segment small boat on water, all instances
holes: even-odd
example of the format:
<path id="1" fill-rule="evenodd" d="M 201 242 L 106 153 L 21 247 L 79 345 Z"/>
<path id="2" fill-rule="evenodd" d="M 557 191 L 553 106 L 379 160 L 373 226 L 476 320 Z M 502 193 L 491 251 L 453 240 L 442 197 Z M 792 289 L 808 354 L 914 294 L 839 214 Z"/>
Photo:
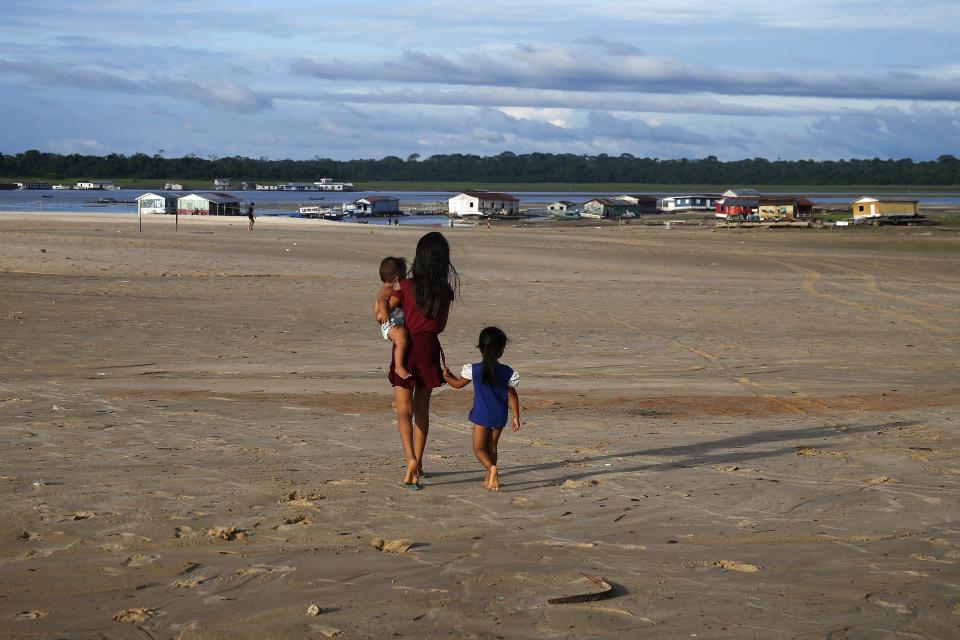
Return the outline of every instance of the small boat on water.
<path id="1" fill-rule="evenodd" d="M 341 220 L 346 216 L 341 210 L 335 208 L 316 206 L 300 206 L 298 210 L 302 217 L 314 219 Z"/>

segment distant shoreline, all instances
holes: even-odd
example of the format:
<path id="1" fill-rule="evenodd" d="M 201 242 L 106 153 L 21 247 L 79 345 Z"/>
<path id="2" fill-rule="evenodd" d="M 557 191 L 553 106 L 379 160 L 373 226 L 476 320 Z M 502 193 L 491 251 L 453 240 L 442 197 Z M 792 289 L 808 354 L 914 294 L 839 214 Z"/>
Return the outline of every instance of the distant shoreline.
<path id="1" fill-rule="evenodd" d="M 797 185 L 745 183 L 741 184 L 675 184 L 653 183 L 591 183 L 470 181 L 466 180 L 457 182 L 413 181 L 383 181 L 355 182 L 355 192 L 302 192 L 307 195 L 317 193 L 360 193 L 373 191 L 440 192 L 458 193 L 464 190 L 473 189 L 518 193 L 595 193 L 600 192 L 681 194 L 688 193 L 721 193 L 733 187 L 750 187 L 766 193 L 801 194 L 810 197 L 833 197 L 839 194 L 902 193 L 918 196 L 928 196 L 960 194 L 960 184 L 931 185 L 904 184 L 896 185 L 873 185 L 863 184 L 833 185 L 803 184 Z M 137 181 L 121 178 L 105 179 L 122 189 L 141 190 L 164 190 L 163 185 L 152 181 Z M 185 179 L 183 192 L 198 191 L 215 191 L 211 182 Z M 50 182 L 74 183 L 78 181 L 72 178 L 58 179 L 37 179 Z M 0 178 L 0 182 L 18 182 L 25 178 Z M 249 191 L 262 197 L 271 192 Z M 102 192 L 96 190 L 89 190 L 90 195 Z"/>

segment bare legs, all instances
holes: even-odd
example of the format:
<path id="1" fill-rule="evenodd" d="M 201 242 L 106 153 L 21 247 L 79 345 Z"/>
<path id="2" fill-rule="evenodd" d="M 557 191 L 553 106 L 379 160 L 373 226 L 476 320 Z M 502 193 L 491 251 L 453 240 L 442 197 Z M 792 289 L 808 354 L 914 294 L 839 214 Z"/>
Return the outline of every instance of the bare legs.
<path id="1" fill-rule="evenodd" d="M 418 484 L 424 451 L 429 429 L 429 408 L 432 389 L 418 387 L 412 390 L 397 386 L 394 387 L 398 427 L 407 467 L 403 483 L 409 485 Z"/>
<path id="2" fill-rule="evenodd" d="M 394 346 L 393 352 L 394 364 L 394 371 L 399 378 L 406 379 L 411 375 L 404 365 L 405 360 L 409 343 L 409 337 L 405 326 L 401 325 L 396 325 L 391 328 L 387 334 Z"/>
<path id="3" fill-rule="evenodd" d="M 474 424 L 472 436 L 474 454 L 487 471 L 483 486 L 488 489 L 498 491 L 500 487 L 497 466 L 497 443 L 503 429 L 492 429 L 480 426 Z"/>

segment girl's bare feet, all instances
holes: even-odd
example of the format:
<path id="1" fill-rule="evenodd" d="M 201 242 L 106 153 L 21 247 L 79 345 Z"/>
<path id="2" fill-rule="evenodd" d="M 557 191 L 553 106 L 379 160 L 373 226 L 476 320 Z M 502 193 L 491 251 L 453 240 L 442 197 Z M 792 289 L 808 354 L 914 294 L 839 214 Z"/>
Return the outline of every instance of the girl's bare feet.
<path id="1" fill-rule="evenodd" d="M 499 491 L 500 486 L 498 472 L 497 467 L 494 465 L 490 467 L 488 479 L 486 484 L 488 489 L 495 491 Z"/>
<path id="2" fill-rule="evenodd" d="M 419 484 L 418 466 L 416 461 L 413 460 L 407 463 L 407 469 L 404 477 L 403 484 L 408 485 L 415 485 Z"/>

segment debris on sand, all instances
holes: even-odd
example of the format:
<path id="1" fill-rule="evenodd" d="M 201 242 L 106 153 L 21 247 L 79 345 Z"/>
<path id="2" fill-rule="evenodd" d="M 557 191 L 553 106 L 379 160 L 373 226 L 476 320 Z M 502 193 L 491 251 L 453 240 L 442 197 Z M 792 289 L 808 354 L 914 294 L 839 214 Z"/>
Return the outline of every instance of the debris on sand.
<path id="1" fill-rule="evenodd" d="M 233 527 L 214 527 L 206 531 L 206 535 L 210 537 L 214 537 L 229 541 L 243 540 L 246 536 L 246 532 Z"/>
<path id="2" fill-rule="evenodd" d="M 155 612 L 153 609 L 141 607 L 122 609 L 113 616 L 113 620 L 120 622 L 141 623 L 154 616 Z"/>
<path id="3" fill-rule="evenodd" d="M 739 571 L 737 572 L 752 573 L 758 571 L 761 567 L 756 565 L 729 560 L 719 560 L 712 563 L 713 566 L 726 570 Z"/>
<path id="4" fill-rule="evenodd" d="M 847 457 L 847 451 L 831 450 L 813 447 L 801 446 L 797 446 L 796 449 L 797 450 L 796 454 L 805 457 Z"/>
<path id="5" fill-rule="evenodd" d="M 568 489 L 577 489 L 600 485 L 600 481 L 593 479 L 585 479 L 577 480 L 569 479 L 560 484 L 561 488 Z"/>
<path id="6" fill-rule="evenodd" d="M 411 541 L 404 539 L 390 540 L 378 537 L 373 539 L 371 543 L 374 548 L 386 553 L 405 553 L 411 548 L 413 544 Z"/>
<path id="7" fill-rule="evenodd" d="M 554 598 L 548 600 L 548 604 L 559 604 L 578 603 L 595 601 L 610 598 L 616 595 L 612 585 L 607 582 L 604 578 L 581 573 L 581 575 L 588 579 L 601 590 L 597 591 Z"/>

